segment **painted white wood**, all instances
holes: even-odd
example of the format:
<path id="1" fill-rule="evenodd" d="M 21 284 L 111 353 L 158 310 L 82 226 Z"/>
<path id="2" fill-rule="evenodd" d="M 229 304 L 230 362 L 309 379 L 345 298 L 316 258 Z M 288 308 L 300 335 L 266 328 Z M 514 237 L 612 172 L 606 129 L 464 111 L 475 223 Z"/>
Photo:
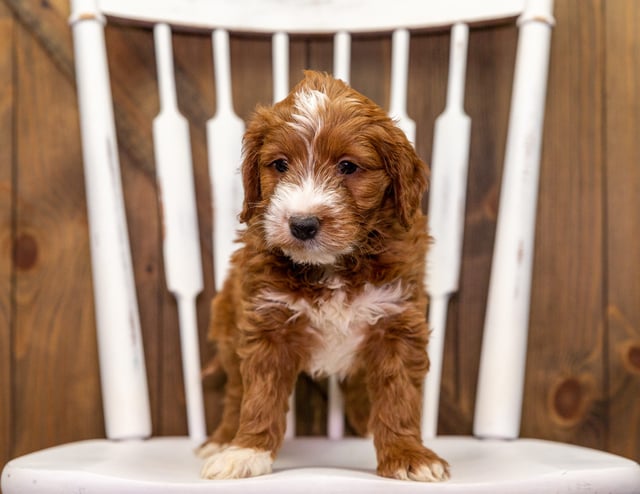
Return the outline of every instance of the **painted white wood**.
<path id="1" fill-rule="evenodd" d="M 296 407 L 295 388 L 291 394 L 289 398 L 289 409 L 286 417 L 285 440 L 289 440 L 295 437 L 296 431 Z"/>
<path id="2" fill-rule="evenodd" d="M 233 107 L 230 56 L 229 35 L 227 31 L 218 28 L 212 35 L 216 96 L 216 113 L 206 124 L 208 152 L 213 208 L 213 231 L 215 287 L 217 291 L 221 290 L 228 273 L 230 257 L 237 247 L 235 243 L 236 233 L 240 227 L 238 217 L 242 208 L 243 192 L 240 173 L 242 138 L 245 128 L 244 122 L 234 112 Z"/>
<path id="3" fill-rule="evenodd" d="M 287 33 L 283 32 L 276 32 L 272 38 L 272 56 L 273 96 L 273 104 L 285 99 L 290 90 L 289 71 L 289 37 Z"/>
<path id="4" fill-rule="evenodd" d="M 340 79 L 347 83 L 350 83 L 351 51 L 351 35 L 347 32 L 341 31 L 334 34 L 334 61 L 333 76 L 338 79 Z"/>
<path id="5" fill-rule="evenodd" d="M 449 294 L 436 294 L 430 296 L 428 321 L 431 332 L 427 349 L 429 357 L 429 370 L 425 380 L 423 395 L 422 425 L 421 432 L 424 439 L 436 438 L 438 422 L 441 378 L 444 352 L 444 344 Z"/>
<path id="6" fill-rule="evenodd" d="M 330 376 L 328 380 L 327 413 L 327 436 L 333 440 L 341 439 L 344 435 L 345 422 L 344 411 L 344 399 L 337 376 Z"/>
<path id="7" fill-rule="evenodd" d="M 127 493 L 132 494 L 156 494 L 222 493 L 261 494 L 269 492 L 284 494 L 314 493 L 321 494 L 344 493 L 381 494 L 397 493 L 497 494 L 588 493 L 637 494 L 640 483 L 640 467 L 634 462 L 606 453 L 575 446 L 536 440 L 502 441 L 476 439 L 468 437 L 439 437 L 426 444 L 449 460 L 454 475 L 448 482 L 430 484 L 381 478 L 375 475 L 375 455 L 371 439 L 354 438 L 332 441 L 325 438 L 299 438 L 285 443 L 269 475 L 250 479 L 205 481 L 198 478 L 202 460 L 193 456 L 190 442 L 184 438 L 155 438 L 148 441 L 111 442 L 95 440 L 69 444 L 27 455 L 9 463 L 2 475 L 2 493 L 9 494 L 29 492 L 35 484 L 40 494 L 88 492 L 95 494 Z"/>
<path id="8" fill-rule="evenodd" d="M 99 0 L 105 14 L 150 23 L 164 22 L 177 25 L 207 29 L 221 28 L 233 31 L 257 32 L 322 33 L 331 34 L 338 31 L 359 32 L 391 31 L 400 27 L 409 29 L 450 26 L 458 22 L 473 23 L 502 18 L 515 18 L 521 13 L 525 0 L 394 0 L 390 8 L 389 0 L 319 0 L 315 1 L 283 0 L 237 0 L 230 2 L 223 0 L 189 0 L 187 5 L 184 0 L 149 0 L 143 1 L 121 0 Z M 340 15 L 334 14 L 338 10 Z"/>
<path id="9" fill-rule="evenodd" d="M 434 239 L 427 256 L 427 290 L 430 296 L 429 325 L 432 331 L 428 347 L 430 366 L 425 383 L 422 430 L 423 437 L 431 438 L 436 436 L 447 309 L 450 295 L 457 292 L 461 265 L 471 124 L 471 120 L 464 112 L 464 98 L 468 37 L 468 25 L 457 24 L 452 28 L 451 37 L 447 98 L 444 112 L 437 119 L 435 125 L 429 205 L 429 233 Z"/>
<path id="10" fill-rule="evenodd" d="M 339 383 L 338 377 L 334 375 L 328 378 L 327 420 L 327 436 L 331 439 L 341 439 L 344 435 L 345 420 L 344 413 L 344 398 Z M 333 76 L 347 83 L 350 83 L 351 47 L 351 35 L 346 32 L 342 31 L 334 34 Z"/>
<path id="11" fill-rule="evenodd" d="M 416 127 L 416 123 L 407 115 L 407 99 L 408 83 L 410 35 L 408 30 L 404 29 L 396 29 L 392 35 L 392 48 L 390 94 L 390 103 L 389 112 L 390 116 L 396 120 L 398 125 L 405 133 L 409 141 L 415 145 Z"/>
<path id="12" fill-rule="evenodd" d="M 185 392 L 188 433 L 191 443 L 195 447 L 201 445 L 207 438 L 202 389 L 201 368 L 197 324 L 195 296 L 176 295 L 178 307 L 183 377 Z"/>
<path id="13" fill-rule="evenodd" d="M 72 13 L 83 12 L 84 16 L 76 16 L 72 24 L 74 43 L 85 181 L 89 223 L 94 293 L 101 382 L 106 434 L 111 439 L 142 438 L 151 434 L 151 423 L 144 356 L 124 205 L 105 46 L 102 18 L 91 0 L 75 0 L 72 4 Z"/>
<path id="14" fill-rule="evenodd" d="M 526 12 L 521 19 L 503 175 L 480 365 L 474 421 L 474 434 L 484 437 L 514 438 L 519 435 L 525 370 L 531 281 L 541 142 L 546 90 L 552 15 L 552 0 L 529 0 Z"/>
<path id="15" fill-rule="evenodd" d="M 153 122 L 154 149 L 163 223 L 163 256 L 167 288 L 177 298 L 179 315 L 183 376 L 185 391 L 189 435 L 195 444 L 201 444 L 206 438 L 206 430 L 201 382 L 199 340 L 195 307 L 195 298 L 203 289 L 202 263 L 199 240 L 199 231 L 188 123 L 178 110 L 174 74 L 171 31 L 167 24 L 157 24 L 154 29 L 154 37 L 160 101 L 160 111 Z"/>

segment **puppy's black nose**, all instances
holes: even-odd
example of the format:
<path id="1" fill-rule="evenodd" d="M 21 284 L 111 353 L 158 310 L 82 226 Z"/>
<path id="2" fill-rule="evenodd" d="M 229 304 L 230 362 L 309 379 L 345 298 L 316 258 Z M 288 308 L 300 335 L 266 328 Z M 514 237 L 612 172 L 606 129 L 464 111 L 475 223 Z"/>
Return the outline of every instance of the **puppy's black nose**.
<path id="1" fill-rule="evenodd" d="M 319 229 L 320 223 L 317 217 L 313 216 L 294 216 L 289 219 L 290 230 L 293 236 L 300 240 L 308 240 L 313 238 Z"/>

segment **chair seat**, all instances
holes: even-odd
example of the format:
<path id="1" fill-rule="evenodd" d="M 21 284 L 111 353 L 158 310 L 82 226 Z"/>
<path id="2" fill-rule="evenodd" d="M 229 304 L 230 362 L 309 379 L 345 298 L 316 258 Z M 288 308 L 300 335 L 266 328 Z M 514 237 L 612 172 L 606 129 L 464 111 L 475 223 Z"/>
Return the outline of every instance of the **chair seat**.
<path id="1" fill-rule="evenodd" d="M 380 478 L 375 473 L 375 453 L 370 439 L 351 438 L 334 441 L 323 438 L 296 438 L 285 443 L 270 475 L 251 479 L 216 481 L 199 479 L 199 473 L 202 461 L 193 454 L 193 448 L 188 438 L 169 437 L 138 441 L 89 440 L 51 448 L 23 456 L 8 463 L 2 474 L 2 493 L 9 494 L 28 491 L 35 493 L 85 492 L 94 494 L 107 493 L 188 493 L 192 492 L 259 493 L 271 492 L 292 493 L 366 492 L 370 493 L 409 492 L 484 493 L 599 492 L 640 493 L 640 466 L 632 461 L 603 452 L 575 446 L 538 440 L 521 439 L 513 441 L 480 440 L 469 437 L 438 437 L 427 444 L 450 462 L 453 476 L 448 482 L 431 485 Z"/>

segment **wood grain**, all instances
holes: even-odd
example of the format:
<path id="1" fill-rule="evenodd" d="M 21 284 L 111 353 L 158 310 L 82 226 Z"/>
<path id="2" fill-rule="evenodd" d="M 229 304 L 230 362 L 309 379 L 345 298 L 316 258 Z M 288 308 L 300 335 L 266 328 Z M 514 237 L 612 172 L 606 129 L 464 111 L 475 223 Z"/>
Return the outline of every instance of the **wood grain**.
<path id="1" fill-rule="evenodd" d="M 14 452 L 18 454 L 66 441 L 94 436 L 103 431 L 101 415 L 94 325 L 86 210 L 84 198 L 75 89 L 28 30 L 20 25 L 15 35 L 16 86 L 20 89 L 16 96 L 16 184 L 15 295 L 14 377 L 15 427 Z"/>
<path id="2" fill-rule="evenodd" d="M 71 37 L 71 31 L 68 24 L 69 12 L 69 0 L 50 0 L 39 2 L 25 2 L 21 0 L 3 0 L 6 5 L 12 12 L 15 19 L 29 30 L 53 63 L 70 82 L 74 81 L 74 70 L 73 51 Z"/>
<path id="3" fill-rule="evenodd" d="M 13 267 L 14 171 L 12 123 L 15 109 L 14 72 L 13 55 L 14 21 L 4 4 L 0 4 L 0 39 L 4 40 L 0 45 L 0 85 L 3 89 L 0 93 L 0 404 L 0 467 L 10 459 L 13 439 L 13 369 L 12 365 L 13 297 Z"/>
<path id="4" fill-rule="evenodd" d="M 640 125 L 640 37 L 637 32 L 640 10 L 636 0 L 556 0 L 541 180 L 523 434 L 604 448 L 640 460 L 640 240 L 640 185 L 638 129 Z M 102 436 L 103 430 L 95 346 L 95 331 L 74 75 L 67 0 L 38 2 L 0 1 L 0 35 L 4 41 L 0 48 L 0 283 L 0 463 L 12 455 L 83 437 Z M 165 288 L 161 249 L 162 224 L 158 207 L 150 126 L 158 108 L 152 36 L 146 29 L 110 26 L 106 29 L 123 178 L 150 387 L 155 435 L 186 432 L 175 304 Z M 470 38 L 466 109 L 472 118 L 471 156 L 461 288 L 450 307 L 442 390 L 440 433 L 470 433 L 478 359 L 494 233 L 517 31 L 515 27 L 473 28 Z M 203 123 L 215 112 L 210 38 L 182 32 L 173 36 L 180 109 L 190 120 L 206 289 L 197 304 L 204 360 L 212 353 L 204 343 L 211 293 L 211 212 Z M 417 152 L 429 162 L 434 120 L 444 106 L 449 36 L 445 33 L 421 33 L 412 39 L 408 114 L 417 121 Z M 232 36 L 233 74 L 236 112 L 246 120 L 257 103 L 271 104 L 271 40 L 262 36 Z M 352 42 L 352 84 L 384 106 L 388 106 L 390 40 L 358 35 Z M 303 379 L 298 384 L 298 430 L 306 435 L 325 432 L 326 385 Z M 331 71 L 332 39 L 293 37 L 290 49 L 290 81 L 296 83 L 304 66 Z M 209 427 L 219 418 L 221 394 L 219 388 L 206 384 Z"/>
<path id="5" fill-rule="evenodd" d="M 168 300 L 164 279 L 161 245 L 162 239 L 162 225 L 158 200 L 151 130 L 152 121 L 159 109 L 153 39 L 150 30 L 118 26 L 108 26 L 106 31 L 107 49 L 109 56 L 116 128 L 119 146 L 124 197 L 130 240 L 148 379 L 153 433 L 161 436 L 163 429 L 163 415 L 166 409 L 173 410 L 164 403 L 164 370 L 167 364 L 163 357 L 163 308 Z"/>
<path id="6" fill-rule="evenodd" d="M 633 1 L 604 2 L 604 17 L 606 36 L 605 105 L 606 187 L 607 206 L 606 217 L 607 251 L 606 266 L 608 273 L 606 322 L 608 330 L 605 341 L 604 358 L 608 359 L 609 421 L 605 448 L 640 461 L 640 217 L 640 144 L 639 140 L 640 118 L 640 36 L 637 27 L 640 22 L 640 3 Z"/>
<path id="7" fill-rule="evenodd" d="M 551 60 L 543 145 L 532 297 L 528 360 L 522 432 L 526 436 L 547 438 L 599 448 L 605 448 L 607 420 L 604 374 L 603 321 L 604 272 L 602 263 L 604 234 L 602 113 L 603 27 L 598 21 L 602 4 L 598 0 L 587 3 L 575 0 L 556 3 L 557 26 L 552 35 Z"/>

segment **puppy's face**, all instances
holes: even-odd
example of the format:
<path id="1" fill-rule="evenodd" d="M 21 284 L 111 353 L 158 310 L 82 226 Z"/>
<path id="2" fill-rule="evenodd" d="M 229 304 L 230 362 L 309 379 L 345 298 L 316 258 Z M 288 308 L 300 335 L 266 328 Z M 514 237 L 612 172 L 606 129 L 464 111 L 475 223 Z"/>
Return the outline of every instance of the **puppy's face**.
<path id="1" fill-rule="evenodd" d="M 286 99 L 270 108 L 259 108 L 249 125 L 244 139 L 244 158 L 242 169 L 245 197 L 241 220 L 245 222 L 260 221 L 267 247 L 280 251 L 297 263 L 318 264 L 332 264 L 342 255 L 355 253 L 384 216 L 386 223 L 391 218 L 407 228 L 411 225 L 426 185 L 426 169 L 403 134 L 378 106 L 340 81 L 315 72 L 307 72 L 305 78 Z"/>

